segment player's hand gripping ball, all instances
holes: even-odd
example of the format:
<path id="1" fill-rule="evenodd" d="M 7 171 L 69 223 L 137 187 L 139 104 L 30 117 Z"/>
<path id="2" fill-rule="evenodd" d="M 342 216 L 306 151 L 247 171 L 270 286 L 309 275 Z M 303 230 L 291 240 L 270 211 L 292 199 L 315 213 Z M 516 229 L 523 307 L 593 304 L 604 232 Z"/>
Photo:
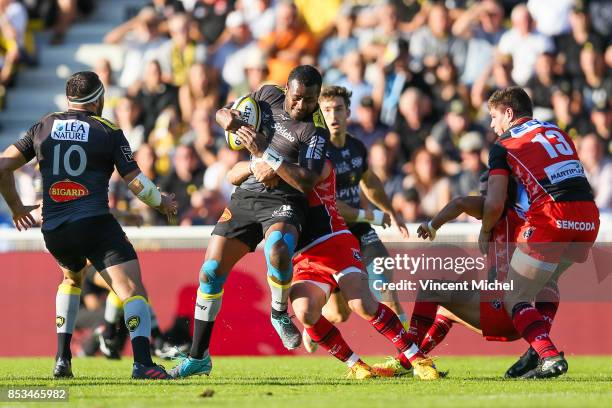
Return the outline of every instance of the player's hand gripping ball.
<path id="1" fill-rule="evenodd" d="M 251 126 L 257 131 L 261 121 L 261 112 L 258 103 L 250 96 L 246 95 L 236 100 L 232 105 L 231 109 L 239 112 L 241 120 Z M 244 148 L 244 146 L 237 136 L 235 132 L 225 131 L 225 136 L 228 146 L 233 150 L 240 150 Z"/>

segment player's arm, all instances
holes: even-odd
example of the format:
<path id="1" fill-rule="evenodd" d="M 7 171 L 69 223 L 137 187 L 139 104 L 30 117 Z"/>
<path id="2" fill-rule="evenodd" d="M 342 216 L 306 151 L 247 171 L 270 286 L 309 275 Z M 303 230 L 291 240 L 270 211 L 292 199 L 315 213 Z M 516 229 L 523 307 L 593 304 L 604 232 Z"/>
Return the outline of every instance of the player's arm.
<path id="1" fill-rule="evenodd" d="M 337 200 L 337 208 L 342 216 L 348 223 L 365 222 L 375 225 L 383 226 L 385 228 L 391 225 L 391 219 L 388 214 L 378 210 L 371 211 L 352 207 L 342 201 Z"/>
<path id="2" fill-rule="evenodd" d="M 139 200 L 163 214 L 167 216 L 170 224 L 176 224 L 175 218 L 177 210 L 177 203 L 174 199 L 174 194 L 169 195 L 161 193 L 156 185 L 145 175 L 141 171 L 133 157 L 133 155 L 128 142 L 121 130 L 116 130 L 112 135 L 114 144 L 113 155 L 114 164 L 118 172 L 125 182 L 130 190 Z"/>
<path id="3" fill-rule="evenodd" d="M 395 212 L 387 195 L 384 190 L 384 186 L 380 179 L 369 169 L 364 172 L 360 181 L 360 186 L 367 199 L 386 213 L 397 227 L 404 238 L 408 238 L 408 231 L 405 225 L 405 223 L 401 216 Z M 378 226 L 383 224 L 374 224 Z"/>
<path id="4" fill-rule="evenodd" d="M 226 176 L 229 182 L 234 185 L 238 186 L 244 182 L 251 174 L 250 166 L 251 162 L 247 161 L 242 161 L 235 164 L 228 172 Z"/>
<path id="5" fill-rule="evenodd" d="M 418 237 L 425 239 L 434 240 L 438 229 L 443 225 L 452 220 L 453 220 L 463 213 L 465 213 L 475 218 L 481 219 L 485 198 L 481 196 L 467 196 L 465 197 L 459 197 L 452 200 L 437 214 L 429 221 L 423 223 L 418 227 L 417 232 Z"/>
<path id="6" fill-rule="evenodd" d="M 283 157 L 270 146 L 264 149 L 264 138 L 262 134 L 258 133 L 250 126 L 242 126 L 235 132 L 240 140 L 254 157 L 262 160 L 257 160 L 253 167 L 253 173 L 258 181 L 263 182 L 272 178 L 277 175 L 294 188 L 305 194 L 309 193 L 314 187 L 319 179 L 324 162 L 325 154 L 324 149 L 319 152 L 320 165 L 318 169 L 310 166 L 306 167 L 284 161 Z"/>
<path id="7" fill-rule="evenodd" d="M 18 230 L 27 229 L 34 226 L 36 222 L 30 212 L 39 206 L 24 206 L 16 190 L 13 172 L 24 165 L 35 156 L 32 137 L 33 131 L 39 124 L 35 124 L 16 144 L 10 146 L 5 150 L 0 158 L 0 193 L 4 198 L 12 213 L 13 222 Z"/>

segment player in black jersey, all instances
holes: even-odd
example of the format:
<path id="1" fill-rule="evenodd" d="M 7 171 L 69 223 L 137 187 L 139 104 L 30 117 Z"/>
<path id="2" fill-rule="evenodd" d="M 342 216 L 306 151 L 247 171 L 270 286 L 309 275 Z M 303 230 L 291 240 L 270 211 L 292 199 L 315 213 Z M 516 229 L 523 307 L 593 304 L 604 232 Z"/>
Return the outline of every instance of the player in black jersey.
<path id="1" fill-rule="evenodd" d="M 123 132 L 112 123 L 100 117 L 104 104 L 104 88 L 96 73 L 85 71 L 73 74 L 67 81 L 68 110 L 47 115 L 29 129 L 23 137 L 5 151 L 0 161 L 1 184 L 0 191 L 11 208 L 16 225 L 27 228 L 33 224 L 28 212 L 31 207 L 24 207 L 16 192 L 12 172 L 34 158 L 38 160 L 43 182 L 43 218 L 42 231 L 47 249 L 55 258 L 63 271 L 64 279 L 58 290 L 56 300 L 56 319 L 58 346 L 54 377 L 72 377 L 70 343 L 78 310 L 83 274 L 88 260 L 94 265 L 124 304 L 125 322 L 129 330 L 134 354 L 132 377 L 140 379 L 170 379 L 163 368 L 153 363 L 150 353 L 149 339 L 151 328 L 151 319 L 136 253 L 118 223 L 108 211 L 108 182 L 115 167 L 134 194 L 145 203 L 170 217 L 175 217 L 177 205 L 172 196 L 161 194 L 153 183 L 140 172 Z"/>
<path id="2" fill-rule="evenodd" d="M 368 169 L 368 159 L 367 150 L 361 141 L 347 133 L 347 123 L 350 113 L 350 91 L 343 87 L 335 86 L 323 87 L 319 100 L 321 108 L 330 132 L 330 141 L 327 151 L 327 156 L 335 166 L 337 199 L 348 205 L 359 210 L 357 218 L 346 218 L 350 230 L 359 240 L 364 266 L 370 276 L 370 281 L 378 280 L 387 281 L 392 280 L 392 270 L 387 270 L 383 275 L 374 275 L 372 261 L 377 257 L 388 257 L 389 254 L 371 225 L 388 226 L 392 224 L 396 226 L 403 237 L 408 238 L 408 232 L 400 215 L 396 214 L 384 190 L 383 184 L 373 172 Z M 351 312 L 340 292 L 332 294 L 324 310 L 324 316 L 332 322 L 341 322 L 347 320 Z M 386 291 L 380 294 L 382 303 L 390 307 L 399 317 L 403 324 L 407 324 L 407 318 L 399 301 L 395 291 Z M 379 208 L 372 211 L 362 209 L 362 191 L 370 202 Z M 311 350 L 311 343 L 305 331 L 303 337 L 306 349 Z"/>
<path id="3" fill-rule="evenodd" d="M 311 191 L 319 177 L 325 162 L 325 151 L 329 136 L 323 117 L 318 108 L 318 98 L 322 81 L 320 73 L 313 66 L 303 65 L 291 70 L 285 90 L 267 84 L 251 95 L 258 102 L 262 116 L 260 129 L 253 129 L 241 121 L 237 112 L 225 108 L 217 111 L 216 120 L 223 129 L 235 132 L 252 155 L 252 173 L 235 191 L 228 206 L 214 228 L 200 273 L 200 282 L 196 304 L 193 342 L 189 357 L 182 360 L 170 373 L 174 378 L 211 373 L 212 365 L 208 349 L 215 319 L 220 309 L 224 283 L 232 267 L 247 253 L 255 250 L 260 241 L 265 238 L 264 250 L 268 272 L 267 276 L 272 295 L 271 321 L 287 349 L 297 348 L 301 342 L 300 334 L 287 313 L 288 292 L 292 277 L 292 256 L 298 241 L 307 208 L 305 193 Z"/>

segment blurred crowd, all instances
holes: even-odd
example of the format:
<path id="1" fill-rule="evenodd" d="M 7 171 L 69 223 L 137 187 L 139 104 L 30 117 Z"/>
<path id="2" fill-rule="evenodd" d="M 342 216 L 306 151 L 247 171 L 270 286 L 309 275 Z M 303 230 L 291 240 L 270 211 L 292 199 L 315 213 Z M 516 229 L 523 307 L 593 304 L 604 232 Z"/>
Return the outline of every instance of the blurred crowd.
<path id="1" fill-rule="evenodd" d="M 612 74 L 612 2 L 608 0 L 481 0 L 344 0 L 156 0 L 130 12 L 132 17 L 108 33 L 103 42 L 120 46 L 123 51 L 123 67 L 113 72 L 109 60 L 96 61 L 95 68 L 106 87 L 104 116 L 122 127 L 143 173 L 178 198 L 180 225 L 214 225 L 233 191 L 224 174 L 246 154 L 230 150 L 214 120 L 215 111 L 226 103 L 267 83 L 284 85 L 290 70 L 298 64 L 314 64 L 322 71 L 325 84 L 345 86 L 352 91 L 350 133 L 364 142 L 369 150 L 369 166 L 382 180 L 394 206 L 411 223 L 436 214 L 452 197 L 479 194 L 479 175 L 485 170 L 488 150 L 495 137 L 490 128 L 486 100 L 494 90 L 512 85 L 526 87 L 534 102 L 534 117 L 555 123 L 574 139 L 601 210 L 612 210 Z M 109 193 L 110 205 L 125 224 L 164 225 L 165 219 L 146 209 L 130 193 L 117 175 L 113 177 Z M 18 175 L 20 191 L 36 196 L 35 170 L 27 169 Z M 3 4 L 14 0 L 0 0 L 0 16 Z"/>

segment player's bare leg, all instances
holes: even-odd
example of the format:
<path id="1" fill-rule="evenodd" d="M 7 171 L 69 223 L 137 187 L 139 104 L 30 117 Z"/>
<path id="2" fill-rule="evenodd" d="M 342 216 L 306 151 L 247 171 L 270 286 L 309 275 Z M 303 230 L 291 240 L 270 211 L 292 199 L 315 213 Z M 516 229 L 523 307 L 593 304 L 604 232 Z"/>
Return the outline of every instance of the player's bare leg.
<path id="1" fill-rule="evenodd" d="M 439 378 L 439 374 L 432 361 L 421 353 L 418 346 L 408 334 L 398 317 L 391 309 L 376 300 L 369 288 L 367 275 L 356 270 L 340 271 L 336 276 L 338 280 L 338 284 L 351 310 L 358 315 L 369 322 L 379 333 L 392 342 L 399 352 L 398 359 L 401 365 L 408 370 L 413 367 L 416 376 L 424 380 L 433 380 Z M 393 370 L 381 370 L 380 375 L 396 374 Z"/>
<path id="2" fill-rule="evenodd" d="M 538 260 L 522 252 L 518 247 L 513 255 L 508 276 L 508 280 L 514 283 L 514 290 L 505 292 L 504 306 L 512 320 L 517 332 L 526 340 L 539 356 L 540 362 L 537 367 L 524 374 L 521 378 L 546 378 L 559 376 L 567 372 L 568 367 L 567 363 L 550 339 L 549 334 L 550 327 L 543 318 L 541 314 L 531 303 L 543 287 L 554 278 L 558 264 Z"/>
<path id="3" fill-rule="evenodd" d="M 85 268 L 79 271 L 74 272 L 62 267 L 62 272 L 64 277 L 62 283 L 59 285 L 56 297 L 56 316 L 57 350 L 53 374 L 55 378 L 72 378 L 71 360 L 72 356 L 70 346 L 72 334 L 74 329 L 79 308 L 81 291 L 82 279 Z"/>
<path id="4" fill-rule="evenodd" d="M 271 323 L 287 349 L 291 350 L 299 347 L 301 340 L 300 332 L 293 323 L 287 311 L 288 307 L 288 296 L 293 274 L 292 258 L 297 244 L 298 231 L 293 225 L 282 223 L 275 223 L 266 231 L 264 251 L 267 267 L 267 279 L 271 293 Z"/>
<path id="5" fill-rule="evenodd" d="M 123 304 L 125 323 L 129 331 L 134 357 L 134 364 L 132 378 L 139 379 L 171 379 L 163 368 L 154 364 L 151 357 L 149 338 L 151 334 L 151 315 L 146 293 L 142 281 L 138 259 L 134 259 L 123 263 L 111 266 L 99 272 Z"/>
<path id="6" fill-rule="evenodd" d="M 325 349 L 333 356 L 346 364 L 349 368 L 348 378 L 363 380 L 375 376 L 370 367 L 365 364 L 352 350 L 345 341 L 337 328 L 323 316 L 321 311 L 326 303 L 329 285 L 310 281 L 298 281 L 293 284 L 290 291 L 290 296 L 293 310 L 298 320 L 304 325 L 306 333 L 318 344 Z M 322 288 L 327 286 L 327 291 Z"/>
<path id="7" fill-rule="evenodd" d="M 222 304 L 223 286 L 231 270 L 236 263 L 250 251 L 249 247 L 239 239 L 213 235 L 209 242 L 204 261 L 199 274 L 199 286 L 197 294 L 194 316 L 194 332 L 192 346 L 189 356 L 184 356 L 179 363 L 169 373 L 174 378 L 187 377 L 193 375 L 209 375 L 212 369 L 212 364 L 209 352 L 209 346 L 215 321 Z"/>
<path id="8" fill-rule="evenodd" d="M 337 291 L 330 294 L 327 302 L 324 306 L 322 312 L 323 315 L 330 323 L 335 324 L 341 323 L 347 321 L 350 316 L 351 312 L 346 301 L 341 292 Z M 309 353 L 314 353 L 317 348 L 317 343 L 312 340 L 306 330 L 303 330 L 302 335 L 302 342 L 306 351 Z"/>

